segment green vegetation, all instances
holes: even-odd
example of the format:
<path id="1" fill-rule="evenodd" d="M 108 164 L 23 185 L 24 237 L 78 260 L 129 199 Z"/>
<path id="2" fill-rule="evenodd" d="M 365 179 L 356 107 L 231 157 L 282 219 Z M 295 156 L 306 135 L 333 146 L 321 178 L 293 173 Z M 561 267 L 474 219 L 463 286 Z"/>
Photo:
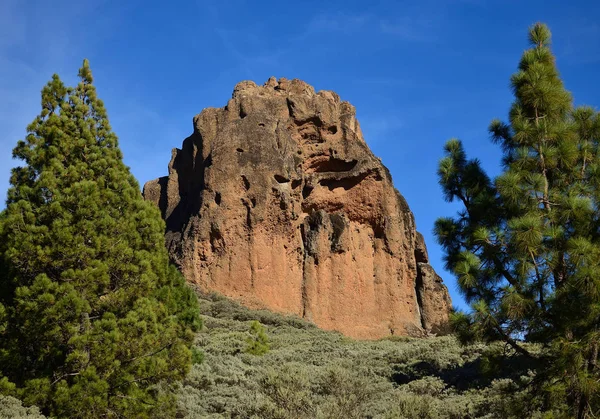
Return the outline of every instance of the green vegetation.
<path id="1" fill-rule="evenodd" d="M 250 337 L 246 339 L 247 344 L 246 353 L 257 355 L 263 355 L 269 351 L 270 347 L 268 337 L 266 334 L 264 326 L 258 321 L 253 321 L 250 325 Z"/>
<path id="2" fill-rule="evenodd" d="M 507 418 L 542 417 L 540 401 L 529 390 L 534 377 L 528 370 L 528 359 L 519 355 L 504 357 L 507 349 L 504 345 L 477 343 L 464 347 L 452 336 L 423 339 L 397 337 L 375 341 L 355 341 L 335 332 L 324 331 L 298 318 L 279 315 L 266 311 L 252 311 L 214 293 L 200 298 L 204 329 L 197 336 L 194 350 L 204 353 L 203 362 L 194 366 L 179 389 L 178 408 L 180 417 L 199 418 L 371 418 Z M 269 338 L 271 350 L 261 357 L 246 353 L 249 326 L 255 321 L 261 322 Z M 527 349 L 535 353 L 536 347 L 528 344 Z M 546 412 L 551 418 L 553 412 Z"/>
<path id="3" fill-rule="evenodd" d="M 455 273 L 473 312 L 452 314 L 456 336 L 421 339 L 393 337 L 376 341 L 354 341 L 338 333 L 324 331 L 298 318 L 250 310 L 218 295 L 200 296 L 201 301 L 171 264 L 163 242 L 165 226 L 158 209 L 143 200 L 137 183 L 125 165 L 102 102 L 97 98 L 88 61 L 84 61 L 77 87 L 66 87 L 56 74 L 42 90 L 41 113 L 27 128 L 27 138 L 16 145 L 13 155 L 25 163 L 12 171 L 6 209 L 0 213 L 0 418 L 39 418 L 44 416 L 80 418 L 209 417 L 256 418 L 512 418 L 597 417 L 600 412 L 600 211 L 600 114 L 588 107 L 575 107 L 560 78 L 550 48 L 550 31 L 540 23 L 530 28 L 531 49 L 526 50 L 511 81 L 515 96 L 508 123 L 493 121 L 490 127 L 491 139 L 502 147 L 504 172 L 492 181 L 476 159 L 468 160 L 460 140 L 449 140 L 438 172 L 446 199 L 464 204 L 457 217 L 438 219 L 435 231 L 446 254 L 446 266 Z"/>
<path id="4" fill-rule="evenodd" d="M 559 410 L 562 415 L 580 418 L 595 417 L 600 413 L 600 369 L 598 365 L 598 349 L 600 342 L 600 151 L 600 115 L 589 107 L 574 107 L 570 93 L 563 88 L 550 47 L 550 32 L 545 25 L 536 24 L 529 30 L 531 48 L 525 51 L 511 82 L 515 97 L 507 123 L 494 120 L 489 128 L 493 141 L 502 147 L 504 172 L 492 181 L 485 173 L 477 160 L 468 160 L 459 140 L 450 140 L 445 147 L 447 155 L 439 164 L 440 181 L 447 199 L 460 201 L 464 206 L 456 218 L 443 218 L 437 221 L 436 230 L 439 240 L 446 252 L 447 267 L 455 273 L 461 288 L 473 309 L 472 315 L 457 314 L 453 320 L 462 340 L 505 341 L 513 352 L 527 358 L 538 375 L 532 386 L 545 407 Z M 541 351 L 535 355 L 522 342 L 540 343 Z"/>
<path id="5" fill-rule="evenodd" d="M 0 419 L 42 419 L 45 417 L 40 414 L 38 407 L 23 407 L 21 401 L 13 397 L 0 395 Z"/>
<path id="6" fill-rule="evenodd" d="M 6 208 L 0 219 L 0 388 L 3 394 L 20 398 L 26 406 L 35 405 L 51 416 L 80 418 L 168 416 L 174 405 L 170 384 L 185 376 L 191 365 L 191 342 L 200 325 L 196 298 L 176 269 L 170 265 L 164 242 L 164 224 L 157 208 L 143 200 L 137 182 L 123 163 L 116 136 L 111 130 L 102 101 L 97 98 L 88 61 L 84 62 L 79 72 L 80 82 L 75 88 L 66 87 L 56 74 L 42 91 L 42 112 L 28 127 L 26 140 L 18 142 L 13 154 L 26 164 L 13 170 Z"/>

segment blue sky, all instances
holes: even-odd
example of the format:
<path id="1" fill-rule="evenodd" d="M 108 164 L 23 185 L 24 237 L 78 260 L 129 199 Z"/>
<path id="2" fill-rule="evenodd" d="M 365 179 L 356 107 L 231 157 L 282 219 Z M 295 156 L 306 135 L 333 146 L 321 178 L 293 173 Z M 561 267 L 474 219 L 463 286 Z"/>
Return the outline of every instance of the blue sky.
<path id="1" fill-rule="evenodd" d="M 551 25 L 557 62 L 567 88 L 573 92 L 577 104 L 600 106 L 600 1 L 501 1 L 467 0 L 445 1 L 252 1 L 232 0 L 210 1 L 85 1 L 0 0 L 0 195 L 5 198 L 10 168 L 19 162 L 11 160 L 11 149 L 25 134 L 25 127 L 39 111 L 39 91 L 55 72 L 72 84 L 84 56 L 90 60 L 100 97 L 105 101 L 113 128 L 118 135 L 126 161 L 141 184 L 166 173 L 171 148 L 178 147 L 192 129 L 192 117 L 208 106 L 224 106 L 237 82 L 249 79 L 261 84 L 271 76 L 303 79 L 318 89 L 333 90 L 355 105 L 368 144 L 390 169 L 397 189 L 405 196 L 416 217 L 418 229 L 425 235 L 434 268 L 444 277 L 456 306 L 465 307 L 452 275 L 443 271 L 442 253 L 431 232 L 436 217 L 453 214 L 458 207 L 443 201 L 435 173 L 444 142 L 451 137 L 461 137 L 470 156 L 478 156 L 492 175 L 499 173 L 499 151 L 488 139 L 487 126 L 494 117 L 505 118 L 512 99 L 508 83 L 526 46 L 527 27 L 538 20 Z"/>

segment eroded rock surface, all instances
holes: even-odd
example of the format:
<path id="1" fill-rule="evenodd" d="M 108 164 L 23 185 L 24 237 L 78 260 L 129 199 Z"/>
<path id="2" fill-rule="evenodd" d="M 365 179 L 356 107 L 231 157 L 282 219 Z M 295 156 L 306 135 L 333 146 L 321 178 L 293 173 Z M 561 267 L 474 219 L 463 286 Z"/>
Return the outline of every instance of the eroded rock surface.
<path id="1" fill-rule="evenodd" d="M 425 244 L 415 228 L 414 217 L 403 197 L 394 189 L 389 172 L 367 147 L 355 116 L 355 108 L 330 90 L 317 92 L 303 81 L 270 78 L 263 87 L 247 80 L 236 85 L 232 98 L 224 108 L 207 108 L 194 118 L 194 131 L 172 155 L 168 176 L 146 183 L 143 196 L 159 206 L 167 223 L 166 241 L 173 261 L 178 264 L 187 279 L 208 291 L 216 291 L 254 308 L 262 307 L 307 318 L 322 328 L 339 331 L 351 337 L 368 339 L 394 335 L 419 335 L 445 332 L 451 303 L 445 286 L 429 264 Z"/>

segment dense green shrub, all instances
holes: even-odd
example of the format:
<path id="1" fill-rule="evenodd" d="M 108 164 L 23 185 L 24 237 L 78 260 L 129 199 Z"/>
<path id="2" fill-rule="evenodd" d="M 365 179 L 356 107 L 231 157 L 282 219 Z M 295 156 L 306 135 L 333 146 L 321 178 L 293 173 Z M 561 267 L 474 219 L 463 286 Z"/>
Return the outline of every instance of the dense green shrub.
<path id="1" fill-rule="evenodd" d="M 251 322 L 249 331 L 250 335 L 246 340 L 247 346 L 244 352 L 254 355 L 263 355 L 269 351 L 270 347 L 269 340 L 266 334 L 264 326 L 258 321 L 255 320 Z"/>

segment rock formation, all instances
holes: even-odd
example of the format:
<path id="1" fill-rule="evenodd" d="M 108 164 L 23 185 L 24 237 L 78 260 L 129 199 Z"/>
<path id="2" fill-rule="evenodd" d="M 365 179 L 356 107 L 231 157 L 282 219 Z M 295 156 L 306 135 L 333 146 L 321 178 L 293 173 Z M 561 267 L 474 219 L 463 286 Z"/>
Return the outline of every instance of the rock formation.
<path id="1" fill-rule="evenodd" d="M 254 308 L 260 307 L 304 317 L 324 329 L 337 330 L 351 337 L 368 339 L 394 335 L 442 333 L 446 330 L 451 303 L 445 286 L 429 264 L 422 236 L 416 232 L 414 218 L 405 200 L 393 186 L 389 172 L 370 151 L 363 138 L 354 107 L 329 90 L 317 92 L 303 81 L 270 78 L 263 87 L 247 80 L 236 85 L 232 98 L 224 108 L 207 108 L 194 118 L 194 131 L 172 155 L 168 176 L 146 183 L 143 196 L 159 206 L 167 225 L 166 240 L 170 255 L 187 279 L 207 291 L 216 291 Z"/>

